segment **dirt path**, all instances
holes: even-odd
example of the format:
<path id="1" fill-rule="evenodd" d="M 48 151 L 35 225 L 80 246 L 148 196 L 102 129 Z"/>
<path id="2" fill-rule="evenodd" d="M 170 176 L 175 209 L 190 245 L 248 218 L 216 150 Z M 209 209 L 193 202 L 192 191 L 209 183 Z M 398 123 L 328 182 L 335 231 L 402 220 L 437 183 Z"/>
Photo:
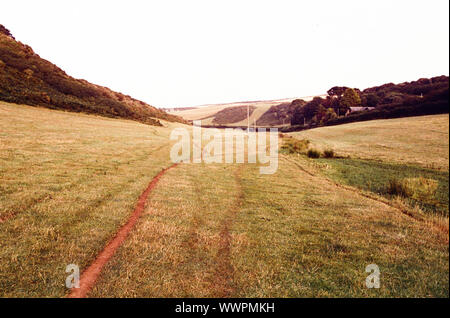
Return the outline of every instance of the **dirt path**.
<path id="1" fill-rule="evenodd" d="M 114 254 L 116 251 L 124 241 L 144 210 L 146 202 L 150 193 L 167 170 L 174 168 L 178 164 L 174 164 L 171 166 L 164 169 L 155 176 L 146 189 L 140 196 L 136 207 L 126 224 L 120 228 L 116 235 L 107 245 L 94 261 L 82 274 L 80 280 L 80 288 L 73 288 L 68 296 L 70 298 L 85 298 L 94 285 L 103 268 Z"/>
<path id="2" fill-rule="evenodd" d="M 238 189 L 238 194 L 236 200 L 227 212 L 226 216 L 222 224 L 222 228 L 220 234 L 219 249 L 215 259 L 215 269 L 212 284 L 212 288 L 216 291 L 214 297 L 224 298 L 231 296 L 234 289 L 233 282 L 234 269 L 231 260 L 231 249 L 232 237 L 230 233 L 231 228 L 237 213 L 238 213 L 244 200 L 244 195 L 242 187 L 242 168 L 235 171 L 235 178 Z"/>

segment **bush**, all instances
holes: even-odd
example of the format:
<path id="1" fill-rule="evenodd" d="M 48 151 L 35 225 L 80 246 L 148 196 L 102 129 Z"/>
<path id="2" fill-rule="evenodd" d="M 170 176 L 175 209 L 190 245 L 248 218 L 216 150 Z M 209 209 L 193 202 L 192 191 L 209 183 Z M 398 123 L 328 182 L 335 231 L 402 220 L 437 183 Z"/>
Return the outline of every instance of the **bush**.
<path id="1" fill-rule="evenodd" d="M 404 197 L 408 197 L 409 195 L 408 187 L 407 187 L 406 183 L 401 180 L 395 178 L 390 180 L 389 181 L 386 191 L 388 194 L 400 196 Z"/>
<path id="2" fill-rule="evenodd" d="M 307 156 L 310 158 L 320 158 L 321 153 L 320 152 L 320 151 L 313 149 L 309 149 L 307 153 Z"/>
<path id="3" fill-rule="evenodd" d="M 415 200 L 416 200 L 428 203 L 433 203 L 435 199 L 435 195 L 438 185 L 437 181 L 435 180 L 422 177 L 416 178 L 409 178 L 404 180 L 405 185 L 407 189 L 408 196 Z"/>
<path id="4" fill-rule="evenodd" d="M 308 149 L 310 141 L 306 139 L 298 140 L 300 139 L 292 138 L 285 138 L 282 147 L 281 145 L 281 149 L 285 152 L 289 154 L 298 153 L 303 153 Z"/>
<path id="5" fill-rule="evenodd" d="M 334 119 L 327 122 L 327 126 L 343 124 L 354 122 L 381 119 L 397 118 L 404 117 L 428 115 L 449 113 L 449 109 L 448 98 L 447 100 L 431 101 L 425 101 L 419 104 L 405 106 L 401 105 L 395 106 L 379 107 L 373 110 L 353 113 L 347 116 Z"/>
<path id="6" fill-rule="evenodd" d="M 396 195 L 428 203 L 433 203 L 435 199 L 435 195 L 438 185 L 438 184 L 435 180 L 422 177 L 417 178 L 409 178 L 401 180 L 395 179 L 391 179 L 387 187 L 387 193 L 392 195 Z"/>
<path id="7" fill-rule="evenodd" d="M 332 158 L 336 155 L 335 154 L 333 149 L 328 149 L 324 150 L 323 154 L 325 158 Z"/>

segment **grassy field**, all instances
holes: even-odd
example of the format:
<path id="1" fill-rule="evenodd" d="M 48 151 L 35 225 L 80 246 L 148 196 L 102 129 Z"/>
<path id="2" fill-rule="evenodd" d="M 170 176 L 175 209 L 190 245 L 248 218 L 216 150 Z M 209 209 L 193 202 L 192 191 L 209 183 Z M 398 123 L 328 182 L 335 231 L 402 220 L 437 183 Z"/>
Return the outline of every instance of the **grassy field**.
<path id="1" fill-rule="evenodd" d="M 315 165 L 322 174 L 340 183 L 352 186 L 381 195 L 389 199 L 395 199 L 396 194 L 389 193 L 389 184 L 393 182 L 400 184 L 410 184 L 413 188 L 401 199 L 412 207 L 417 207 L 426 213 L 448 217 L 449 213 L 449 202 L 448 198 L 449 184 L 449 173 L 448 169 L 449 157 L 449 114 L 384 120 L 369 121 L 329 127 L 325 127 L 289 134 L 300 140 L 305 139 L 310 142 L 309 148 L 318 150 L 322 152 L 327 149 L 333 149 L 337 158 L 323 158 L 314 160 Z"/>
<path id="2" fill-rule="evenodd" d="M 301 139 L 309 139 L 318 149 L 332 148 L 340 155 L 356 158 L 371 159 L 404 164 L 405 163 L 417 165 L 427 168 L 449 171 L 449 114 L 444 115 L 438 115 L 393 119 L 368 121 L 336 126 L 325 127 L 293 133 L 292 135 Z"/>
<path id="3" fill-rule="evenodd" d="M 280 155 L 279 169 L 275 175 L 260 175 L 256 164 L 182 164 L 167 172 L 150 195 L 146 210 L 124 243 L 106 266 L 89 297 L 435 297 L 449 297 L 448 233 L 430 223 L 409 216 L 394 206 L 366 196 L 363 189 L 343 187 L 339 184 L 353 185 L 358 181 L 345 181 L 338 167 L 323 161 L 309 159 L 301 155 Z M 171 129 L 181 125 L 165 123 L 168 127 L 151 127 L 134 122 L 0 103 L 0 297 L 64 297 L 69 293 L 65 286 L 66 265 L 74 263 L 85 269 L 125 222 L 135 207 L 138 197 L 155 174 L 171 164 L 169 158 Z M 381 272 L 381 289 L 365 288 L 366 266 L 375 263 Z"/>
<path id="4" fill-rule="evenodd" d="M 283 156 L 278 172 L 272 176 L 260 176 L 255 165 L 182 165 L 168 172 L 151 196 L 147 212 L 140 220 L 135 231 L 107 266 L 91 295 L 95 297 L 360 297 L 448 297 L 448 239 L 445 234 L 407 216 L 396 209 L 337 186 L 320 176 L 311 176 L 296 165 L 308 165 L 302 157 L 292 161 Z M 365 288 L 365 266 L 376 263 L 381 269 L 381 287 L 378 291 Z"/>
<path id="5" fill-rule="evenodd" d="M 380 162 L 371 160 L 351 159 L 329 159 L 321 158 L 316 161 L 323 169 L 324 174 L 341 183 L 352 186 L 384 196 L 392 200 L 396 196 L 389 193 L 388 185 L 391 180 L 430 180 L 437 185 L 432 191 L 415 194 L 413 192 L 410 197 L 405 197 L 405 201 L 412 207 L 418 205 L 424 212 L 441 215 L 448 217 L 449 213 L 449 175 L 448 171 L 440 171 L 423 168 L 419 166 Z"/>
<path id="6" fill-rule="evenodd" d="M 0 103 L 0 269 L 0 296 L 23 296 L 27 297 L 46 296 L 63 296 L 67 291 L 65 284 L 65 266 L 72 263 L 80 265 L 81 269 L 89 265 L 98 253 L 107 243 L 132 212 L 140 194 L 154 175 L 169 165 L 168 146 L 170 129 L 145 125 L 130 121 L 55 111 L 32 107 Z"/>

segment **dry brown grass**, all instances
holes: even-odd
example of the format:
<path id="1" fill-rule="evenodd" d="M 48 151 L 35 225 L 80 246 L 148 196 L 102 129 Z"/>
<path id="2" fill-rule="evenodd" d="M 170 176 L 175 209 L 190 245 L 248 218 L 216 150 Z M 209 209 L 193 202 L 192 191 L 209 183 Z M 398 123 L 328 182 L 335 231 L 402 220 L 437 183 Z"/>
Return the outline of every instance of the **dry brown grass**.
<path id="1" fill-rule="evenodd" d="M 90 296 L 103 297 L 440 297 L 448 297 L 448 233 L 424 220 L 413 218 L 399 209 L 352 188 L 342 186 L 324 177 L 314 162 L 301 156 L 290 158 L 282 155 L 277 173 L 273 175 L 260 175 L 257 165 L 183 164 L 168 172 L 151 194 L 146 211 L 128 238 L 105 268 Z M 0 290 L 3 297 L 58 297 L 67 295 L 65 265 L 74 263 L 86 268 L 125 222 L 135 206 L 138 197 L 154 175 L 169 164 L 169 128 L 157 128 L 130 122 L 0 103 L 1 186 L 0 190 L 0 214 L 7 219 L 0 226 Z M 365 288 L 365 265 L 376 263 L 381 269 L 381 287 L 378 291 Z M 433 224 L 443 224 L 437 217 Z"/>
<path id="2" fill-rule="evenodd" d="M 72 263 L 78 264 L 82 270 L 91 263 L 97 254 L 125 221 L 133 210 L 139 196 L 153 176 L 170 164 L 168 136 L 170 129 L 145 125 L 130 121 L 107 119 L 100 117 L 55 111 L 31 107 L 0 103 L 0 218 L 0 296 L 9 297 L 63 296 L 67 291 L 65 287 L 65 266 Z"/>
<path id="3" fill-rule="evenodd" d="M 150 199 L 148 212 L 137 226 L 136 230 L 107 267 L 90 297 L 217 297 L 221 296 L 240 297 L 415 297 L 448 296 L 448 248 L 446 235 L 384 203 L 362 195 L 357 191 L 341 187 L 320 176 L 311 175 L 299 169 L 298 165 L 308 165 L 307 159 L 297 158 L 295 163 L 283 157 L 278 172 L 272 176 L 259 175 L 255 165 L 203 165 L 185 164 L 167 174 Z M 370 290 L 364 286 L 365 266 L 375 262 L 382 271 L 382 289 Z M 224 224 L 228 224 L 230 251 L 229 257 L 222 254 Z M 242 166 L 242 174 L 235 174 Z"/>

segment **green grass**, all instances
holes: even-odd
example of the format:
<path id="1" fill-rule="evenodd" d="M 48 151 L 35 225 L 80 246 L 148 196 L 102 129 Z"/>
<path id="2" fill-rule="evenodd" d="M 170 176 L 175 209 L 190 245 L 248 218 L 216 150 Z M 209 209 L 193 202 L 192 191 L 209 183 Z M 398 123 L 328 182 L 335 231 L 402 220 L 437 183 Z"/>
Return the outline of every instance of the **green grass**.
<path id="1" fill-rule="evenodd" d="M 401 180 L 421 177 L 434 180 L 438 183 L 437 189 L 433 196 L 427 200 L 418 198 L 405 198 L 411 206 L 418 204 L 424 211 L 449 216 L 449 200 L 448 196 L 449 190 L 449 173 L 445 171 L 439 171 L 411 165 L 403 165 L 391 163 L 379 162 L 372 160 L 350 159 L 346 158 L 336 159 L 326 159 L 322 158 L 317 160 L 318 163 L 323 165 L 325 174 L 338 182 L 382 195 L 388 198 L 392 199 L 392 195 L 388 193 L 387 188 L 390 181 L 394 178 Z"/>

